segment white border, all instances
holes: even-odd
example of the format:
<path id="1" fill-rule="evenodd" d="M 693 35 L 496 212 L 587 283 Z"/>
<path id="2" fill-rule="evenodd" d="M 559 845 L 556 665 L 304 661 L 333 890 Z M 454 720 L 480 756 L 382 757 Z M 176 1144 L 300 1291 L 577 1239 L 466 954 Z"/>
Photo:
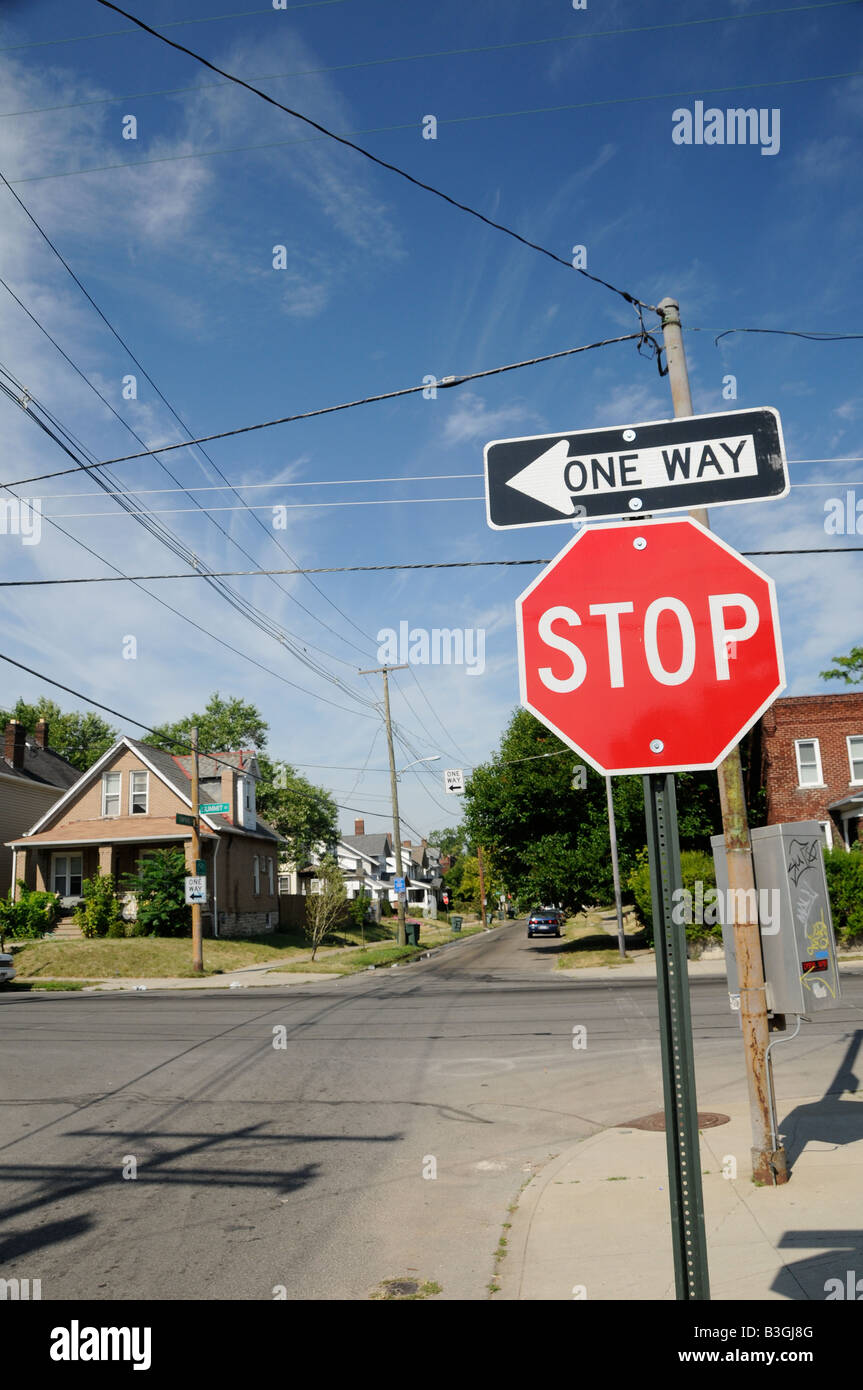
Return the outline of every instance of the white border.
<path id="1" fill-rule="evenodd" d="M 753 407 L 719 414 L 695 415 L 583 430 L 562 431 L 552 434 L 547 433 L 494 440 L 484 445 L 483 462 L 487 525 L 491 529 L 507 531 L 565 524 L 600 524 L 601 518 L 583 517 L 562 517 L 546 521 L 515 523 L 502 526 L 491 521 L 488 458 L 488 450 L 497 445 L 541 440 L 553 443 L 574 435 L 585 436 L 616 431 L 637 430 L 650 425 L 666 424 L 671 425 L 686 420 L 719 421 L 740 415 L 760 412 L 772 414 L 776 423 L 785 486 L 781 493 L 773 493 L 766 497 L 746 497 L 729 499 L 722 501 L 700 502 L 691 498 L 672 506 L 658 507 L 652 504 L 650 514 L 662 513 L 699 508 L 711 509 L 718 506 L 775 501 L 786 497 L 790 491 L 790 479 L 781 421 L 778 410 L 773 407 Z M 638 520 L 638 516 L 627 508 L 616 513 L 609 513 L 608 517 L 617 516 Z M 619 495 L 625 498 L 632 493 L 607 493 L 610 500 Z"/>
<path id="2" fill-rule="evenodd" d="M 583 748 L 568 737 L 528 701 L 526 690 L 526 664 L 524 648 L 522 605 L 535 588 L 553 571 L 565 556 L 588 535 L 601 531 L 625 529 L 634 536 L 640 528 L 633 521 L 596 523 L 580 530 L 515 600 L 518 651 L 520 703 L 562 741 L 600 773 L 607 776 L 710 770 L 714 770 L 741 740 L 787 686 L 775 584 L 772 578 L 736 551 L 725 541 L 693 518 L 687 517 L 644 519 L 640 527 L 653 529 L 662 526 L 689 526 L 699 531 L 767 584 L 775 638 L 779 683 L 742 728 L 713 760 L 701 763 L 674 764 L 660 763 L 651 766 L 606 768 Z"/>

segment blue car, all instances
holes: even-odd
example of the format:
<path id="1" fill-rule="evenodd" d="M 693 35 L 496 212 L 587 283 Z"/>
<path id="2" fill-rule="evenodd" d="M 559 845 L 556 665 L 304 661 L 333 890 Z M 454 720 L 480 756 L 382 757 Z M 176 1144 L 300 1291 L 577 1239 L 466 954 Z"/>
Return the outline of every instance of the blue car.
<path id="1" fill-rule="evenodd" d="M 528 919 L 527 928 L 528 939 L 541 935 L 547 935 L 561 937 L 561 914 L 555 909 L 547 909 L 541 908 L 532 911 Z"/>

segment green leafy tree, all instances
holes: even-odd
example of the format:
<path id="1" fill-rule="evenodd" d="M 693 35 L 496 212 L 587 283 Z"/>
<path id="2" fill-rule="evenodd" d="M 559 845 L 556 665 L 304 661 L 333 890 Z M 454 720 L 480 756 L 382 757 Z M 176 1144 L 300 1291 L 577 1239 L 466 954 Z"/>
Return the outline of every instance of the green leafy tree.
<path id="1" fill-rule="evenodd" d="M 0 711 L 3 728 L 10 719 L 18 720 L 32 737 L 41 718 L 48 724 L 48 742 L 50 747 L 83 773 L 91 766 L 118 740 L 118 732 L 93 711 L 64 713 L 54 701 L 42 697 L 34 704 L 19 698 L 11 710 Z"/>
<path id="2" fill-rule="evenodd" d="M 316 868 L 316 876 L 320 890 L 306 896 L 306 919 L 304 928 L 307 938 L 312 946 L 311 961 L 315 960 L 317 949 L 336 928 L 343 916 L 347 896 L 342 875 L 335 860 L 330 856 L 326 856 Z"/>
<path id="3" fill-rule="evenodd" d="M 164 848 L 143 854 L 136 874 L 126 875 L 123 884 L 124 890 L 135 893 L 137 900 L 137 917 L 129 934 L 137 936 L 183 936 L 191 934 L 191 919 L 189 907 L 185 904 L 185 886 L 186 866 L 183 852 L 175 848 Z"/>
<path id="4" fill-rule="evenodd" d="M 191 728 L 198 728 L 198 748 L 203 752 L 215 753 L 250 747 L 259 752 L 266 747 L 269 727 L 255 706 L 237 697 L 225 699 L 216 692 L 210 698 L 203 712 L 190 714 L 176 721 L 158 726 L 146 740 L 154 745 L 175 753 L 185 751 L 178 744 L 188 744 Z"/>
<path id="5" fill-rule="evenodd" d="M 432 847 L 438 849 L 442 856 L 451 856 L 454 860 L 464 855 L 464 833 L 461 827 L 451 827 L 431 832 L 428 837 L 428 844 Z"/>
<path id="6" fill-rule="evenodd" d="M 275 763 L 263 755 L 259 760 L 261 780 L 257 787 L 256 804 L 261 817 L 286 839 L 286 844 L 282 852 L 291 863 L 297 865 L 307 862 L 313 849 L 320 845 L 330 846 L 339 839 L 338 809 L 331 795 L 324 789 L 314 785 L 285 763 Z"/>
<path id="7" fill-rule="evenodd" d="M 863 938 L 863 850 L 858 842 L 850 852 L 839 846 L 824 852 L 825 869 L 831 905 L 834 930 L 838 943 L 847 946 Z"/>
<path id="8" fill-rule="evenodd" d="M 13 901 L 11 891 L 6 899 L 0 899 L 0 950 L 7 936 L 14 939 L 37 939 L 52 928 L 59 913 L 59 897 L 53 893 L 28 889 L 23 880 L 18 880 L 19 897 L 17 901 Z"/>
<path id="9" fill-rule="evenodd" d="M 74 918 L 85 937 L 121 937 L 126 935 L 126 925 L 122 917 L 120 905 L 115 890 L 113 876 L 99 873 L 82 882 L 82 899 L 75 907 Z"/>
<path id="10" fill-rule="evenodd" d="M 853 646 L 847 656 L 833 656 L 834 667 L 820 673 L 821 678 L 827 680 L 840 680 L 850 685 L 863 684 L 863 646 Z"/>

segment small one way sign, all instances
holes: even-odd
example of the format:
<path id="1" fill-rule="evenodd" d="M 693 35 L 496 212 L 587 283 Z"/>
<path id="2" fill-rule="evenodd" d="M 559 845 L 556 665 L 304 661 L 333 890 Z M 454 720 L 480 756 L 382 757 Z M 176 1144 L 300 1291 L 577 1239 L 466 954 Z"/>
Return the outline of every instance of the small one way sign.
<path id="1" fill-rule="evenodd" d="M 642 515 L 782 497 L 790 490 L 779 412 L 770 407 L 708 415 L 498 441 L 487 444 L 484 452 L 488 524 L 494 529 L 536 526 L 595 519 Z"/>

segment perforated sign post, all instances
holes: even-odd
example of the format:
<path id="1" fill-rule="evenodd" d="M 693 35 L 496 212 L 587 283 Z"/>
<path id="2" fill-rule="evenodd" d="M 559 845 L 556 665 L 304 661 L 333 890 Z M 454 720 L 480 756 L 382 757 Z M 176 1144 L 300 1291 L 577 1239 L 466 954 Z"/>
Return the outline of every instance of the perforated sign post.
<path id="1" fill-rule="evenodd" d="M 674 893 L 681 883 L 674 772 L 716 768 L 785 686 L 774 583 L 769 578 L 691 517 L 591 525 L 584 528 L 518 598 L 516 607 L 522 704 L 601 774 L 643 774 L 657 964 L 667 1152 L 677 1298 L 709 1299 L 686 949 L 685 926 L 673 913 Z"/>

